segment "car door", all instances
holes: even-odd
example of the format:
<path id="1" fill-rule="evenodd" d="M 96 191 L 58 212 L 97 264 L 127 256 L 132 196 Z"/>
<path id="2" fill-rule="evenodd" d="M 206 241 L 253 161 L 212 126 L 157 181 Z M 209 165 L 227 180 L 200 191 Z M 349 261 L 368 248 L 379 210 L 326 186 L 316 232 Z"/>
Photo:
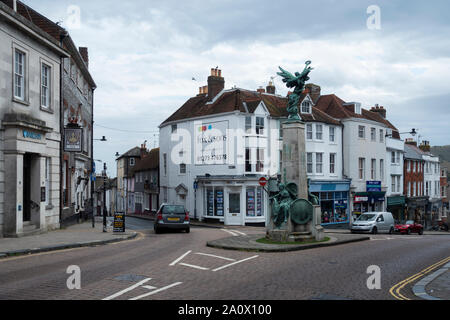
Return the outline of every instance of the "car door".
<path id="1" fill-rule="evenodd" d="M 382 231 L 385 232 L 386 230 L 386 224 L 383 213 L 382 213 L 378 216 L 377 221 L 377 225 L 378 231 Z"/>

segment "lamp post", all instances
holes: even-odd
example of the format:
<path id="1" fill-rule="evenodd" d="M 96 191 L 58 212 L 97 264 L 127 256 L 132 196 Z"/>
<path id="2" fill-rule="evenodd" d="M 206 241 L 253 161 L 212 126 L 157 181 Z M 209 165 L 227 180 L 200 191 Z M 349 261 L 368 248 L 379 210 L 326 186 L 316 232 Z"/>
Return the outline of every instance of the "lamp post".
<path id="1" fill-rule="evenodd" d="M 413 136 L 414 137 L 416 136 L 418 129 L 413 128 L 410 132 L 402 132 L 398 134 L 400 135 L 405 134 L 409 134 Z M 390 134 L 386 134 L 385 137 L 392 137 L 392 133 Z"/>
<path id="2" fill-rule="evenodd" d="M 92 138 L 91 151 L 91 159 L 92 165 L 91 163 L 92 168 L 91 173 L 91 198 L 92 218 L 92 228 L 95 228 L 95 224 L 94 205 L 94 199 L 95 179 L 95 162 L 94 157 L 93 146 L 93 142 L 96 141 L 106 142 L 107 140 L 105 136 L 101 136 L 103 137 L 100 139 L 96 139 Z"/>
<path id="3" fill-rule="evenodd" d="M 104 233 L 107 232 L 107 221 L 106 216 L 107 212 L 106 201 L 106 186 L 107 172 L 107 168 L 106 163 L 104 163 L 103 178 L 103 231 Z"/>

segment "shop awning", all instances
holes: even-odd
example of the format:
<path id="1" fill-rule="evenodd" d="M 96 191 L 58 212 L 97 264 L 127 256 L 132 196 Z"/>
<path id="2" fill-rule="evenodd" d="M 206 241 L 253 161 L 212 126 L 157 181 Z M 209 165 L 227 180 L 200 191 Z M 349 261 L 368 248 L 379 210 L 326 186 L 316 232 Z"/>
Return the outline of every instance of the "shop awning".
<path id="1" fill-rule="evenodd" d="M 406 196 L 392 196 L 387 198 L 387 206 L 404 206 L 406 202 L 405 197 Z"/>

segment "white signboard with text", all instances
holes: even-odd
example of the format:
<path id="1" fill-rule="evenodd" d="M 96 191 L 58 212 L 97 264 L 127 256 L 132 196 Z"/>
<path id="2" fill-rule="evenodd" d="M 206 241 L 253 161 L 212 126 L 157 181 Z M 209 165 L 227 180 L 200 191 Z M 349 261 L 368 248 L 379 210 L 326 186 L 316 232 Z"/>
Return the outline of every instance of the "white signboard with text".
<path id="1" fill-rule="evenodd" d="M 196 122 L 194 126 L 195 136 L 195 150 L 194 157 L 195 165 L 223 165 L 228 163 L 228 154 L 227 152 L 229 121 L 220 121 L 218 122 L 204 123 L 200 122 Z"/>

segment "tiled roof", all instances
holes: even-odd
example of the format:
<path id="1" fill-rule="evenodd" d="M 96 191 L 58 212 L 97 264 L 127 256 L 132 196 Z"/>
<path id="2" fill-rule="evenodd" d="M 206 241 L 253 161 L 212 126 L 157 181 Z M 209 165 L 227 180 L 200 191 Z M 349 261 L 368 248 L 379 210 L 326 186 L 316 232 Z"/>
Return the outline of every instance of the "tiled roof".
<path id="1" fill-rule="evenodd" d="M 135 167 L 133 171 L 136 172 L 144 171 L 159 168 L 159 148 L 155 148 L 157 149 L 152 149 L 148 155 L 142 159 L 141 160 Z"/>
<path id="2" fill-rule="evenodd" d="M 211 103 L 207 103 L 208 99 L 205 95 L 201 95 L 191 98 L 180 108 L 165 121 L 160 125 L 163 126 L 168 123 L 187 119 L 235 111 L 246 112 L 243 102 L 245 102 L 247 109 L 249 113 L 254 113 L 261 102 L 263 102 L 271 116 L 275 118 L 287 118 L 288 114 L 286 109 L 287 103 L 287 98 L 272 94 L 260 93 L 256 91 L 251 91 L 243 89 L 234 89 L 225 91 Z M 331 117 L 325 113 L 313 107 L 311 115 L 300 115 L 307 121 L 314 121 L 334 124 L 339 125 L 339 121 Z"/>
<path id="3" fill-rule="evenodd" d="M 140 157 L 140 149 L 139 147 L 135 147 L 129 150 L 125 153 L 121 155 L 120 156 L 117 160 L 118 160 L 125 157 Z"/>

